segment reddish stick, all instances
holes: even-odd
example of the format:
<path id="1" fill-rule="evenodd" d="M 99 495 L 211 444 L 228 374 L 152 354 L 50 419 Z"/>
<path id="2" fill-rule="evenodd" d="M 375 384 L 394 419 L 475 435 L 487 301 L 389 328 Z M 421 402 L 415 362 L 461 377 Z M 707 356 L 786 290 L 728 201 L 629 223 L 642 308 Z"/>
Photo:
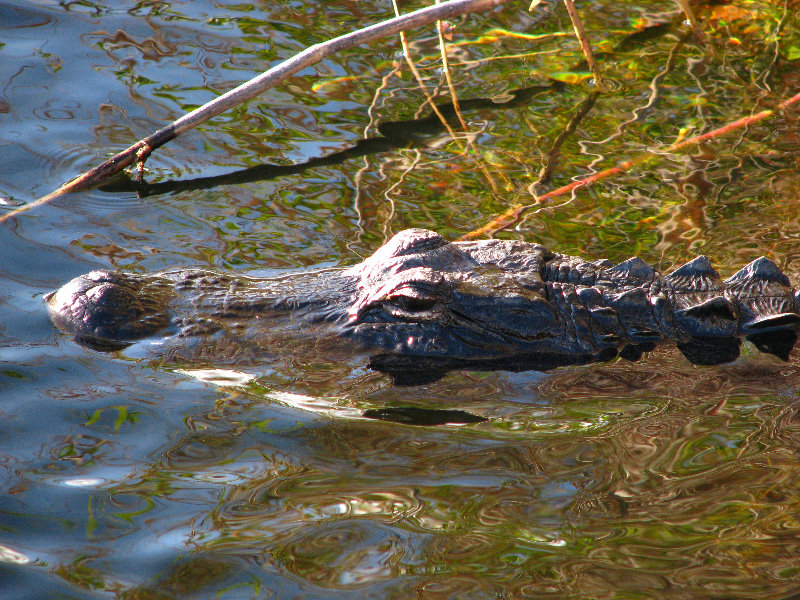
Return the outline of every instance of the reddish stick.
<path id="1" fill-rule="evenodd" d="M 516 204 L 493 219 L 487 224 L 462 236 L 461 241 L 491 235 L 517 222 L 523 213 L 533 206 L 537 206 L 547 200 L 567 194 L 578 188 L 587 187 L 608 178 L 625 172 L 653 158 L 654 154 L 642 154 L 617 166 L 609 168 L 563 186 L 538 197 L 535 204 L 531 205 Z M 768 109 L 747 117 L 742 118 L 706 133 L 695 136 L 669 146 L 665 152 L 677 152 L 697 145 L 702 142 L 717 138 L 767 119 L 786 109 L 800 101 L 800 92 L 790 98 L 782 102 L 773 109 Z"/>

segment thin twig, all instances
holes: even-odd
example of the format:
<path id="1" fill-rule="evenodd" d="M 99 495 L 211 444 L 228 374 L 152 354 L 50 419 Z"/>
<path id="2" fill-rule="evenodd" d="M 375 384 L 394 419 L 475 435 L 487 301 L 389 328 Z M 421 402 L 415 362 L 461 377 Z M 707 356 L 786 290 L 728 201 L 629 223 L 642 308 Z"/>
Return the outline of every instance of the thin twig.
<path id="1" fill-rule="evenodd" d="M 185 132 L 226 111 L 247 101 L 288 78 L 299 71 L 337 53 L 384 37 L 398 34 L 402 31 L 428 25 L 442 19 L 447 19 L 468 13 L 492 9 L 510 0 L 451 0 L 445 3 L 434 5 L 393 18 L 312 46 L 245 83 L 187 114 L 85 173 L 63 185 L 53 192 L 26 205 L 19 207 L 0 216 L 0 224 L 24 212 L 47 203 L 65 194 L 89 189 L 134 163 L 140 151 L 151 152 Z"/>
<path id="2" fill-rule="evenodd" d="M 600 72 L 593 55 L 592 49 L 581 20 L 572 0 L 563 0 L 573 26 L 575 33 L 587 62 L 588 67 L 594 78 L 595 82 L 599 89 L 604 89 L 604 87 Z"/>
<path id="3" fill-rule="evenodd" d="M 460 106 L 453 81 L 451 76 L 447 46 L 444 34 L 444 24 L 440 19 L 436 24 L 439 44 L 443 70 L 450 94 L 455 113 L 463 130 L 468 132 L 468 127 L 461 113 Z M 436 0 L 436 4 L 440 4 L 440 0 Z M 467 139 L 469 145 L 469 136 Z"/>
<path id="4" fill-rule="evenodd" d="M 677 0 L 686 18 L 689 23 L 692 30 L 697 33 L 700 33 L 701 31 L 698 21 L 689 3 L 689 0 Z"/>
<path id="5" fill-rule="evenodd" d="M 450 137 L 461 147 L 460 139 L 456 135 L 454 131 L 447 120 L 436 105 L 433 98 L 428 92 L 424 81 L 411 55 L 411 50 L 404 31 L 400 33 L 400 40 L 406 62 L 417 83 L 420 90 L 426 99 L 425 103 L 420 109 L 420 112 L 426 103 L 430 105 L 433 111 L 442 123 Z M 400 15 L 398 6 L 396 0 L 392 0 L 392 4 L 396 15 Z"/>
<path id="6" fill-rule="evenodd" d="M 447 119 L 434 101 L 433 97 L 428 92 L 424 81 L 412 58 L 411 51 L 405 33 L 401 32 L 400 37 L 406 61 L 422 93 L 426 98 L 426 102 L 420 107 L 420 111 L 425 105 L 429 105 L 434 113 L 441 122 L 448 134 L 455 142 L 462 154 L 469 149 L 474 148 L 469 135 L 464 135 L 464 144 L 462 144 L 462 138 L 457 135 Z M 487 181 L 493 193 L 498 193 L 498 186 L 487 169 L 478 159 L 477 164 Z M 460 106 L 457 101 L 453 88 L 451 86 L 450 91 L 453 108 L 466 134 L 469 133 L 460 112 Z M 395 13 L 399 15 L 399 11 L 396 0 L 392 0 Z M 446 64 L 446 57 L 443 57 L 443 63 Z"/>

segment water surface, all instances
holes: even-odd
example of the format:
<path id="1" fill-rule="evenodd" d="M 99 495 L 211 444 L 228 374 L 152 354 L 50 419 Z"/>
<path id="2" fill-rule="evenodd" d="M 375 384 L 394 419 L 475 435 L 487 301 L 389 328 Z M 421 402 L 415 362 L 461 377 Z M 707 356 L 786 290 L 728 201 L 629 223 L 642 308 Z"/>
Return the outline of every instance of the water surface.
<path id="1" fill-rule="evenodd" d="M 112 188 L 65 197 L 0 226 L 3 317 L 0 321 L 0 578 L 4 597 L 23 598 L 789 598 L 798 588 L 800 376 L 796 354 L 785 363 L 747 346 L 738 362 L 714 367 L 692 367 L 675 349 L 661 348 L 635 363 L 619 362 L 539 372 L 455 372 L 423 386 L 397 387 L 362 358 L 281 347 L 255 364 L 216 372 L 208 365 L 161 365 L 83 348 L 53 329 L 43 308 L 43 294 L 97 266 L 142 272 L 187 266 L 265 274 L 353 264 L 403 227 L 428 227 L 454 238 L 485 224 L 512 204 L 536 204 L 532 192 L 555 141 L 597 86 L 587 77 L 563 7 L 556 2 L 529 13 L 513 2 L 501 11 L 457 20 L 451 35 L 452 75 L 469 133 L 455 140 L 435 121 L 395 39 L 342 53 L 158 150 L 147 163 L 144 185 L 123 178 Z M 796 109 L 680 155 L 665 150 L 674 142 L 775 105 L 799 89 L 797 3 L 737 3 L 698 8 L 706 36 L 697 41 L 661 3 L 600 1 L 580 6 L 609 86 L 564 142 L 545 191 L 647 152 L 653 160 L 594 187 L 528 210 L 498 237 L 535 241 L 560 251 L 620 261 L 635 253 L 663 270 L 708 253 L 725 277 L 762 253 L 775 260 L 794 282 L 799 282 L 800 220 L 796 211 L 799 145 Z M 9 208 L 35 199 L 179 116 L 311 44 L 392 15 L 390 3 L 337 1 L 246 4 L 199 2 L 1 2 L 0 9 L 0 193 Z M 437 103 L 448 96 L 433 29 L 410 35 L 412 57 Z"/>

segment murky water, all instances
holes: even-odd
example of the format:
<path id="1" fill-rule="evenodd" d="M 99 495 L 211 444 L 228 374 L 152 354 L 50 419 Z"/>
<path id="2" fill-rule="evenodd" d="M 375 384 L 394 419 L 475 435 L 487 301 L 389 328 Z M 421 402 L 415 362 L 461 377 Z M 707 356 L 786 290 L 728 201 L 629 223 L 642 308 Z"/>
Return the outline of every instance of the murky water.
<path id="1" fill-rule="evenodd" d="M 535 204 L 531 191 L 557 138 L 595 88 L 585 79 L 572 84 L 580 54 L 558 2 L 529 12 L 514 2 L 504 10 L 456 21 L 452 36 L 453 77 L 470 135 L 455 142 L 435 121 L 394 40 L 343 53 L 158 150 L 147 163 L 146 183 L 118 180 L 114 189 L 64 197 L 1 226 L 0 299 L 0 596 L 11 598 L 789 598 L 800 582 L 800 461 L 800 368 L 795 354 L 787 364 L 747 346 L 737 363 L 694 368 L 675 349 L 661 348 L 636 363 L 616 362 L 540 373 L 454 372 L 429 385 L 397 387 L 360 357 L 282 346 L 260 363 L 222 372 L 198 365 L 161 366 L 82 348 L 52 328 L 41 297 L 72 277 L 99 266 L 141 271 L 190 266 L 274 274 L 300 268 L 352 264 L 405 226 L 431 227 L 453 238 L 484 225 L 512 204 Z M 796 109 L 685 153 L 666 152 L 671 143 L 776 105 L 800 86 L 798 4 L 738 3 L 700 9 L 706 39 L 688 39 L 679 19 L 656 16 L 664 4 L 598 2 L 580 6 L 610 86 L 565 141 L 542 192 L 648 152 L 652 160 L 589 189 L 528 209 L 501 237 L 538 241 L 559 250 L 618 260 L 636 253 L 664 270 L 698 253 L 709 254 L 725 276 L 762 253 L 776 260 L 794 282 L 800 281 L 800 220 L 797 209 L 800 147 Z M 0 194 L 10 207 L 33 200 L 124 147 L 306 46 L 391 15 L 391 3 L 338 1 L 241 4 L 201 2 L 0 2 Z M 413 57 L 432 94 L 447 95 L 431 29 L 411 36 Z"/>

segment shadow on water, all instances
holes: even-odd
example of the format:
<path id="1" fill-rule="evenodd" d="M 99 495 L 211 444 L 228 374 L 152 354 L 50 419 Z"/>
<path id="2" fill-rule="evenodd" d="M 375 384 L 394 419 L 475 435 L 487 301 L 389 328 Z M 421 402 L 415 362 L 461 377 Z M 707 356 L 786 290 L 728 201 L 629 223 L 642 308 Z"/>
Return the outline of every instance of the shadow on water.
<path id="1" fill-rule="evenodd" d="M 445 123 L 433 111 L 427 117 L 402 121 L 388 121 L 378 124 L 378 130 L 383 136 L 359 140 L 354 146 L 326 156 L 291 165 L 263 164 L 222 175 L 177 181 L 167 181 L 152 183 L 136 180 L 125 172 L 111 182 L 100 187 L 101 191 L 111 193 L 134 192 L 143 197 L 188 191 L 209 189 L 224 185 L 231 185 L 270 180 L 291 175 L 300 174 L 310 169 L 323 166 L 339 165 L 350 159 L 405 148 L 425 147 L 425 138 L 440 134 L 446 130 Z M 518 108 L 538 96 L 563 91 L 566 86 L 559 81 L 548 85 L 539 85 L 508 92 L 505 96 L 509 98 L 499 102 L 489 99 L 472 99 L 460 101 L 460 109 L 464 112 L 489 109 L 493 111 Z M 457 115 L 451 103 L 437 105 L 437 109 L 450 126 L 458 126 Z"/>
<path id="2" fill-rule="evenodd" d="M 443 133 L 447 127 L 459 127 L 461 123 L 452 102 L 436 104 L 436 111 L 430 111 L 426 117 L 396 121 L 385 121 L 378 124 L 377 129 L 382 136 L 359 140 L 354 146 L 331 154 L 290 165 L 265 164 L 246 168 L 228 174 L 177 181 L 165 181 L 154 183 L 134 179 L 127 173 L 123 173 L 111 182 L 100 187 L 101 191 L 112 193 L 134 192 L 141 197 L 209 189 L 224 185 L 232 185 L 264 181 L 300 174 L 317 167 L 339 165 L 350 159 L 406 148 L 419 148 L 425 146 L 425 139 Z M 459 109 L 465 114 L 481 110 L 497 111 L 516 109 L 524 106 L 534 98 L 562 92 L 568 87 L 563 81 L 554 80 L 548 84 L 538 85 L 505 91 L 501 102 L 488 98 L 459 99 Z M 616 45 L 615 52 L 625 52 L 672 31 L 677 21 L 673 18 L 662 22 L 654 22 L 627 36 Z M 585 71 L 587 67 L 584 60 L 572 67 L 575 72 Z M 599 52 L 597 59 L 602 60 L 605 54 Z"/>

